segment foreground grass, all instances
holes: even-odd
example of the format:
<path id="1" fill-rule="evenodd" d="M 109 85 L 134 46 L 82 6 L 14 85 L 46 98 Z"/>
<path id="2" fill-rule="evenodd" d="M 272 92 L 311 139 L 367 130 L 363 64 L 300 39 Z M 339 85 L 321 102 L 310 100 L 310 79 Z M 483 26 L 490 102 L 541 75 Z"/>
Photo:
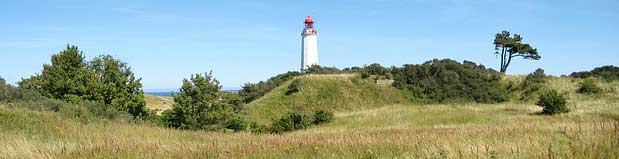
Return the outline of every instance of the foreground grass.
<path id="1" fill-rule="evenodd" d="M 548 85 L 568 95 L 572 113 L 550 116 L 536 115 L 541 109 L 529 102 L 518 102 L 494 104 L 463 104 L 441 105 L 386 104 L 379 107 L 362 107 L 357 110 L 349 110 L 337 111 L 335 121 L 328 124 L 280 135 L 191 131 L 184 131 L 162 128 L 154 126 L 106 121 L 87 121 L 68 119 L 54 113 L 0 107 L 0 158 L 396 158 L 607 158 L 619 158 L 619 97 L 615 92 L 597 96 L 588 96 L 569 92 L 575 91 L 575 81 L 568 79 L 553 79 Z M 618 83 L 604 83 L 604 88 L 617 88 Z"/>

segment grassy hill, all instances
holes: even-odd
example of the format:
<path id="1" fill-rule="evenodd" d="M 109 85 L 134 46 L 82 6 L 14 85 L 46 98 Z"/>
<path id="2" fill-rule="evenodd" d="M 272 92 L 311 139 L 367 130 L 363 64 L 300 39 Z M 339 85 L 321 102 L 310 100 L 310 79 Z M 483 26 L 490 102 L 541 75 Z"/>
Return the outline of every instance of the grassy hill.
<path id="1" fill-rule="evenodd" d="M 380 107 L 393 104 L 408 104 L 410 103 L 402 91 L 388 86 L 378 86 L 373 81 L 360 79 L 358 75 L 350 74 L 338 74 L 334 75 L 308 75 L 297 77 L 277 87 L 262 97 L 246 105 L 244 114 L 252 121 L 257 121 L 264 124 L 285 114 L 292 111 L 297 111 L 312 112 L 320 109 L 338 112 L 346 112 Z M 301 91 L 290 94 L 288 86 L 295 80 L 299 83 Z"/>
<path id="2" fill-rule="evenodd" d="M 331 123 L 280 135 L 241 133 L 173 130 L 150 125 L 107 121 L 85 121 L 62 117 L 58 113 L 26 110 L 0 105 L 0 158 L 619 158 L 619 94 L 615 92 L 592 96 L 575 93 L 579 79 L 563 78 L 551 78 L 547 85 L 567 95 L 571 112 L 565 114 L 550 116 L 535 114 L 541 110 L 531 102 L 508 102 L 496 104 L 441 104 L 421 105 L 395 101 L 405 98 L 390 87 L 376 87 L 368 83 L 355 83 L 352 75 L 335 76 L 305 76 L 297 78 L 305 81 L 302 92 L 285 96 L 286 84 L 247 106 L 247 115 L 254 118 L 270 115 L 264 111 L 272 107 L 273 115 L 295 109 L 308 111 L 315 106 L 336 111 L 336 119 Z M 619 90 L 619 82 L 600 84 L 606 90 Z M 321 101 L 316 100 L 319 92 L 331 93 L 327 96 L 320 97 Z M 302 100 L 304 104 L 295 105 L 295 100 Z M 374 89 L 370 93 L 364 89 Z M 516 80 L 522 77 L 509 77 Z"/>
<path id="3" fill-rule="evenodd" d="M 174 101 L 172 97 L 161 96 L 148 94 L 144 94 L 144 96 L 146 103 L 146 107 L 151 110 L 155 110 L 159 114 L 165 110 L 171 109 L 173 104 L 174 104 Z"/>

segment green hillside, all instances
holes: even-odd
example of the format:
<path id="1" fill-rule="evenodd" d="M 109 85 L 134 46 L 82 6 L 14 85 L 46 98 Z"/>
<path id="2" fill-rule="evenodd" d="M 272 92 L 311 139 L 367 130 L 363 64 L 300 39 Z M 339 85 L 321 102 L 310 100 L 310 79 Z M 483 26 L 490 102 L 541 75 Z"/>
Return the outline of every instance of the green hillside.
<path id="1" fill-rule="evenodd" d="M 144 98 L 146 102 L 146 106 L 148 109 L 156 111 L 159 114 L 164 111 L 172 108 L 172 106 L 174 103 L 174 101 L 172 97 L 161 96 L 148 94 L 144 94 Z"/>
<path id="2" fill-rule="evenodd" d="M 389 86 L 382 86 L 376 85 L 373 81 L 359 78 L 356 74 L 336 74 L 334 75 L 307 75 L 298 77 L 284 83 L 262 97 L 246 105 L 244 115 L 250 119 L 264 124 L 288 112 L 295 111 L 311 112 L 320 109 L 341 112 L 354 111 L 372 108 L 376 108 L 393 104 L 406 104 L 410 103 L 402 91 Z M 294 93 L 289 93 L 289 86 L 295 79 L 298 83 L 301 91 Z"/>

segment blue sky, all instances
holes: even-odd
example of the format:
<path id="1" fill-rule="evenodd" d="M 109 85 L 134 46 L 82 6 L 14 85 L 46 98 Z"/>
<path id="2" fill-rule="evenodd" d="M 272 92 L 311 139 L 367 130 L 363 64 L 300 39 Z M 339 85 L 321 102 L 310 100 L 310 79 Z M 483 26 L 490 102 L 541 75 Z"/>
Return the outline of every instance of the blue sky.
<path id="1" fill-rule="evenodd" d="M 129 63 L 136 75 L 143 78 L 142 82 L 146 90 L 170 89 L 179 88 L 182 78 L 188 78 L 191 74 L 212 71 L 218 80 L 227 88 L 237 88 L 244 83 L 264 80 L 276 74 L 298 69 L 300 65 L 300 35 L 305 17 L 310 15 L 314 18 L 319 35 L 319 63 L 325 66 L 348 67 L 374 63 L 390 66 L 422 62 L 435 58 L 450 58 L 458 61 L 469 60 L 497 69 L 499 63 L 495 56 L 492 43 L 495 33 L 505 30 L 522 35 L 525 42 L 535 46 L 543 57 L 540 61 L 515 60 L 508 70 L 508 74 L 525 74 L 542 67 L 547 73 L 557 75 L 586 70 L 603 65 L 619 65 L 619 0 L 583 0 L 579 1 L 563 0 L 374 0 L 253 1 L 213 1 L 207 0 L 185 1 L 121 0 L 97 1 L 57 0 L 53 1 L 5 0 L 0 3 L 0 75 L 11 83 L 39 72 L 45 63 L 50 63 L 50 55 L 59 52 L 68 44 L 80 46 L 89 60 L 98 54 L 108 54 Z"/>

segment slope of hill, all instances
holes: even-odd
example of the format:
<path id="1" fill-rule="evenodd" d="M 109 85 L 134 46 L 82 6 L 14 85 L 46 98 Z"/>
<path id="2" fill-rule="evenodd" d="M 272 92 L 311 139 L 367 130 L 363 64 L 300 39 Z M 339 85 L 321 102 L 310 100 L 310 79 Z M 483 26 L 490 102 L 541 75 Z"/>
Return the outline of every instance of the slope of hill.
<path id="1" fill-rule="evenodd" d="M 172 97 L 165 96 L 161 96 L 149 94 L 144 94 L 144 96 L 146 103 L 146 107 L 151 110 L 155 110 L 159 114 L 165 110 L 171 109 L 173 104 L 174 104 L 174 101 Z"/>
<path id="2" fill-rule="evenodd" d="M 563 78 L 551 78 L 547 85 L 568 96 L 571 112 L 565 114 L 549 116 L 535 114 L 541 110 L 532 103 L 515 101 L 496 104 L 442 104 L 420 105 L 404 103 L 399 104 L 372 102 L 373 106 L 346 105 L 335 108 L 324 105 L 319 106 L 337 110 L 335 120 L 331 123 L 280 135 L 243 133 L 192 131 L 177 130 L 142 124 L 107 121 L 86 121 L 65 117 L 58 113 L 46 111 L 37 111 L 15 108 L 0 104 L 0 158 L 619 158 L 619 94 L 615 90 L 619 90 L 619 82 L 605 83 L 600 84 L 608 93 L 594 96 L 575 93 L 579 79 Z M 348 86 L 349 77 L 315 77 L 321 79 L 326 78 L 330 80 L 342 79 L 341 86 Z M 263 103 L 274 97 L 288 98 L 274 93 L 260 99 Z M 304 88 L 303 93 L 308 93 L 311 88 Z M 309 80 L 313 77 L 300 77 Z M 331 103 L 342 104 L 332 100 Z M 359 104 L 363 102 L 350 101 Z"/>
<path id="3" fill-rule="evenodd" d="M 341 112 L 361 110 L 371 108 L 375 108 L 393 104 L 406 104 L 410 103 L 402 91 L 388 86 L 378 86 L 373 81 L 361 79 L 357 75 L 351 74 L 338 74 L 334 75 L 308 75 L 297 77 L 280 85 L 262 97 L 252 102 L 245 106 L 246 109 L 244 113 L 251 121 L 256 121 L 264 124 L 288 112 L 295 111 L 311 112 L 320 109 Z M 289 92 L 289 85 L 295 80 L 298 82 L 299 92 L 293 93 Z"/>

